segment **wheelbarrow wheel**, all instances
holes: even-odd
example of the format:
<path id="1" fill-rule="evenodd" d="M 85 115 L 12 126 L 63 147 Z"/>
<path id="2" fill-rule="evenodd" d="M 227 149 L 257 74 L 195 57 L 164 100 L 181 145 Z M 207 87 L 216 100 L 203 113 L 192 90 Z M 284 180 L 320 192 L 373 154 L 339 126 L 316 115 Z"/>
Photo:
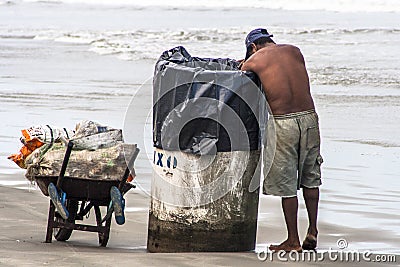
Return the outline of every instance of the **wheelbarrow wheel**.
<path id="1" fill-rule="evenodd" d="M 100 212 L 100 207 L 95 205 L 94 208 L 96 217 L 97 225 L 99 226 L 104 226 L 104 230 L 100 232 L 98 232 L 99 245 L 103 247 L 106 247 L 109 239 L 110 230 L 111 222 L 111 217 L 107 219 L 103 225 L 102 221 L 101 210 Z M 107 206 L 107 210 L 108 212 L 108 208 Z"/>
<path id="2" fill-rule="evenodd" d="M 77 214 L 78 208 L 78 201 L 74 200 L 68 200 L 67 198 L 66 205 L 66 206 L 69 212 L 69 217 L 67 220 L 63 219 L 60 215 L 56 213 L 56 221 L 61 222 L 65 222 L 74 223 Z M 58 241 L 67 241 L 70 237 L 72 233 L 73 230 L 71 229 L 59 228 L 55 228 L 54 235 L 55 239 Z"/>

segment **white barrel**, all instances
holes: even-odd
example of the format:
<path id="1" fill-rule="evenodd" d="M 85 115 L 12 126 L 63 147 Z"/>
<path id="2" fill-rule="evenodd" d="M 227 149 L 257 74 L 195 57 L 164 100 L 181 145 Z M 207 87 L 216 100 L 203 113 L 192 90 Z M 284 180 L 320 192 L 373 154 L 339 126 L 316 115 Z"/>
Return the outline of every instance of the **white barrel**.
<path id="1" fill-rule="evenodd" d="M 154 171 L 152 183 L 152 194 L 149 221 L 148 242 L 147 247 L 150 252 L 228 251 L 247 251 L 255 249 L 259 190 L 249 191 L 250 184 L 259 181 L 259 167 L 260 151 L 246 151 L 218 152 L 214 155 L 204 155 L 200 156 L 176 151 L 167 151 L 154 148 Z"/>

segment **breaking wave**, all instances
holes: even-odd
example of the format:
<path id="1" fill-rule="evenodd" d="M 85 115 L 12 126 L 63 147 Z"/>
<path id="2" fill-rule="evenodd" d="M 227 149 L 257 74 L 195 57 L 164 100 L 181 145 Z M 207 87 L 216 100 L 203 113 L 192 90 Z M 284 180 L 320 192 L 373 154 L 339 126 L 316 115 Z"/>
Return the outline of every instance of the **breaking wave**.
<path id="1" fill-rule="evenodd" d="M 311 82 L 315 84 L 339 84 L 343 85 L 364 84 L 379 86 L 400 87 L 399 67 L 394 52 L 400 40 L 400 28 L 357 28 L 353 29 L 335 28 L 317 28 L 313 29 L 291 28 L 271 28 L 271 32 L 276 36 L 278 43 L 297 43 L 305 55 L 310 75 Z M 207 28 L 195 29 L 169 30 L 93 31 L 30 30 L 29 34 L 21 30 L 9 30 L 5 32 L 0 32 L 0 38 L 14 39 L 34 39 L 39 41 L 44 40 L 82 45 L 86 45 L 88 50 L 101 55 L 111 55 L 123 60 L 150 60 L 155 61 L 164 50 L 180 45 L 185 46 L 191 54 L 201 57 L 227 57 L 240 59 L 244 57 L 245 50 L 243 40 L 249 28 L 232 27 L 230 28 Z M 338 39 L 332 43 L 332 36 Z M 379 40 L 374 36 L 380 36 Z M 374 49 L 377 52 L 371 53 Z"/>

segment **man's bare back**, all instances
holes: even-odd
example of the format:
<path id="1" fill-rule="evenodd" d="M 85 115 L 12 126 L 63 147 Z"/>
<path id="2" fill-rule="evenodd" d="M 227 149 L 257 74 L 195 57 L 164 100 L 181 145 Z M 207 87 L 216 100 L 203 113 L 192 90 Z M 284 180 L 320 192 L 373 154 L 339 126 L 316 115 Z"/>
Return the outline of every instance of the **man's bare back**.
<path id="1" fill-rule="evenodd" d="M 247 60 L 243 64 L 241 70 L 252 71 L 256 73 L 260 79 L 267 97 L 268 102 L 274 115 L 280 115 L 304 111 L 314 109 L 314 105 L 310 90 L 309 80 L 303 56 L 297 47 L 290 45 L 267 44 L 266 46 L 258 50 Z"/>

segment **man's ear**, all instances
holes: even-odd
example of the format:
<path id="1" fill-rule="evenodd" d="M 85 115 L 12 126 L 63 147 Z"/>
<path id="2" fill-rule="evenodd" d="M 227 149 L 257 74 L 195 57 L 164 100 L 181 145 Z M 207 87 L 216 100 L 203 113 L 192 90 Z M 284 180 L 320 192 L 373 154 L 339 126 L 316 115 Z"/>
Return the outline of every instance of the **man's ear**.
<path id="1" fill-rule="evenodd" d="M 252 53 L 254 53 L 258 50 L 256 45 L 253 43 L 251 43 L 252 51 Z"/>

